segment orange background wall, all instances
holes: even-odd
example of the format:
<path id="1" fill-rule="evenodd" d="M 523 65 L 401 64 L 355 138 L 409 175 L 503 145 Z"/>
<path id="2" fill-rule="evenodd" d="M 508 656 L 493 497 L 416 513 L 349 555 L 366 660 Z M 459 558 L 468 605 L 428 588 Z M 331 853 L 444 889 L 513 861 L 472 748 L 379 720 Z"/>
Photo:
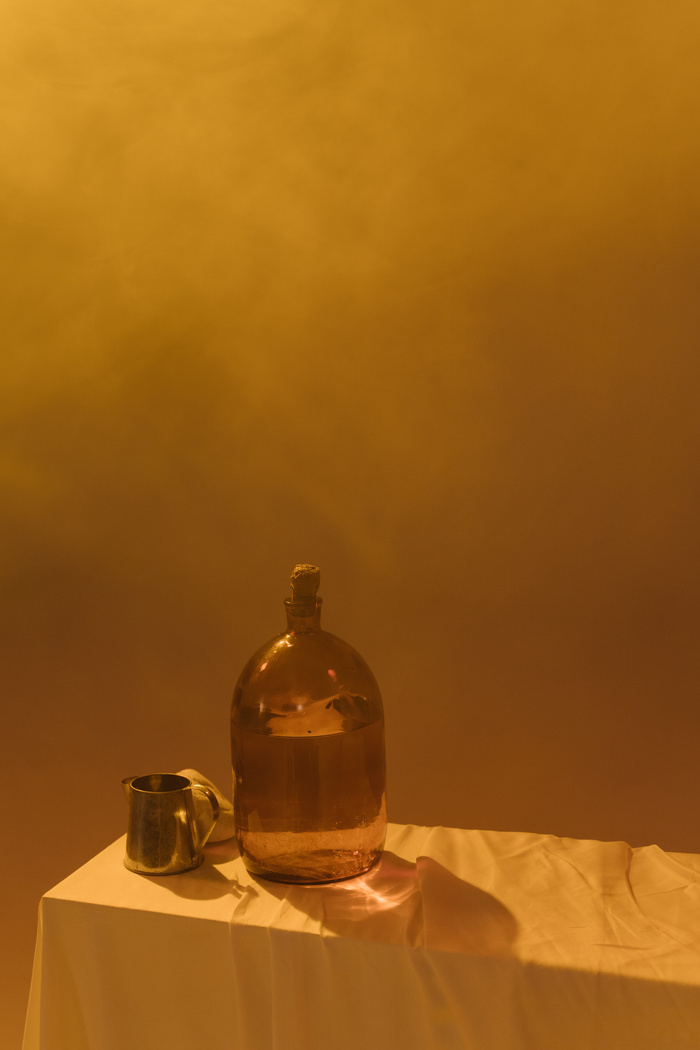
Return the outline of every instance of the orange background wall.
<path id="1" fill-rule="evenodd" d="M 127 812 L 118 781 L 126 775 L 193 765 L 228 789 L 228 707 L 233 684 L 247 655 L 282 626 L 288 573 L 297 560 L 323 568 L 324 624 L 363 652 L 382 686 L 387 711 L 390 820 L 541 832 L 700 852 L 698 767 L 699 457 L 700 14 L 691 0 L 505 2 L 324 0 L 5 0 L 0 38 L 2 246 L 2 670 L 5 827 L 3 894 L 15 956 L 5 956 L 6 1030 L 19 1045 L 39 895 L 123 831 Z"/>

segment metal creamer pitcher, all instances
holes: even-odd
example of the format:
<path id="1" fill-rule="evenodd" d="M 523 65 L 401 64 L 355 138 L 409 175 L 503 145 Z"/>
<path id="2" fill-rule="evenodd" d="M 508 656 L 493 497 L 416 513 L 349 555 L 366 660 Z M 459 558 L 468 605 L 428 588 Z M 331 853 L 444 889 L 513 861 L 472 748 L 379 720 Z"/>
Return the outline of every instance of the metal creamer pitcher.
<path id="1" fill-rule="evenodd" d="M 158 773 L 123 779 L 122 784 L 130 807 L 124 863 L 127 868 L 138 873 L 152 875 L 165 875 L 181 873 L 198 867 L 203 859 L 203 848 L 219 816 L 219 806 L 214 791 L 179 774 Z M 205 815 L 196 816 L 193 794 L 202 794 L 211 806 L 211 820 Z"/>

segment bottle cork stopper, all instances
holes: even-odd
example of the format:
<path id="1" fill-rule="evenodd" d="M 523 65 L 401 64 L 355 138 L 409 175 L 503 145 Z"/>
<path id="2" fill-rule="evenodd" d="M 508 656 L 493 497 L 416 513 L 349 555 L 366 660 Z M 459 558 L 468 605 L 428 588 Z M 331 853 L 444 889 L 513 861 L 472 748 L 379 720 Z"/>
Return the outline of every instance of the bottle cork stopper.
<path id="1" fill-rule="evenodd" d="M 306 564 L 297 564 L 292 572 L 291 577 L 292 597 L 293 601 L 315 599 L 320 583 L 320 569 L 314 565 Z"/>

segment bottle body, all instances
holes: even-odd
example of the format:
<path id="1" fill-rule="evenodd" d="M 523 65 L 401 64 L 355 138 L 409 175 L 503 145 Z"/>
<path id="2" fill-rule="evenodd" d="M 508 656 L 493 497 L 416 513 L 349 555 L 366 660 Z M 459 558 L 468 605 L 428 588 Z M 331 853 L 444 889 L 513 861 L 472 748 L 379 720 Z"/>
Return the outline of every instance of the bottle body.
<path id="1" fill-rule="evenodd" d="M 234 816 L 239 849 L 247 867 L 256 874 L 278 881 L 305 883 L 330 881 L 351 877 L 367 870 L 379 858 L 386 833 L 384 720 L 379 688 L 364 660 L 348 645 L 319 627 L 320 599 L 313 599 L 313 605 L 287 601 L 288 630 L 258 651 L 246 665 L 235 689 L 231 715 Z"/>

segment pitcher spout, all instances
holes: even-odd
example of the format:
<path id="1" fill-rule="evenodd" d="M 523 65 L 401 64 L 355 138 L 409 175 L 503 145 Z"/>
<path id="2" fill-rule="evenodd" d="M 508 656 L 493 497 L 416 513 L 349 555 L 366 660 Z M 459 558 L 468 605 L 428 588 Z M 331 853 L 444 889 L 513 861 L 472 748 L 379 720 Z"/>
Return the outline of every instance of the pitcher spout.
<path id="1" fill-rule="evenodd" d="M 131 802 L 132 792 L 132 781 L 136 778 L 132 777 L 127 777 L 122 780 L 122 785 L 126 797 L 128 802 Z"/>

